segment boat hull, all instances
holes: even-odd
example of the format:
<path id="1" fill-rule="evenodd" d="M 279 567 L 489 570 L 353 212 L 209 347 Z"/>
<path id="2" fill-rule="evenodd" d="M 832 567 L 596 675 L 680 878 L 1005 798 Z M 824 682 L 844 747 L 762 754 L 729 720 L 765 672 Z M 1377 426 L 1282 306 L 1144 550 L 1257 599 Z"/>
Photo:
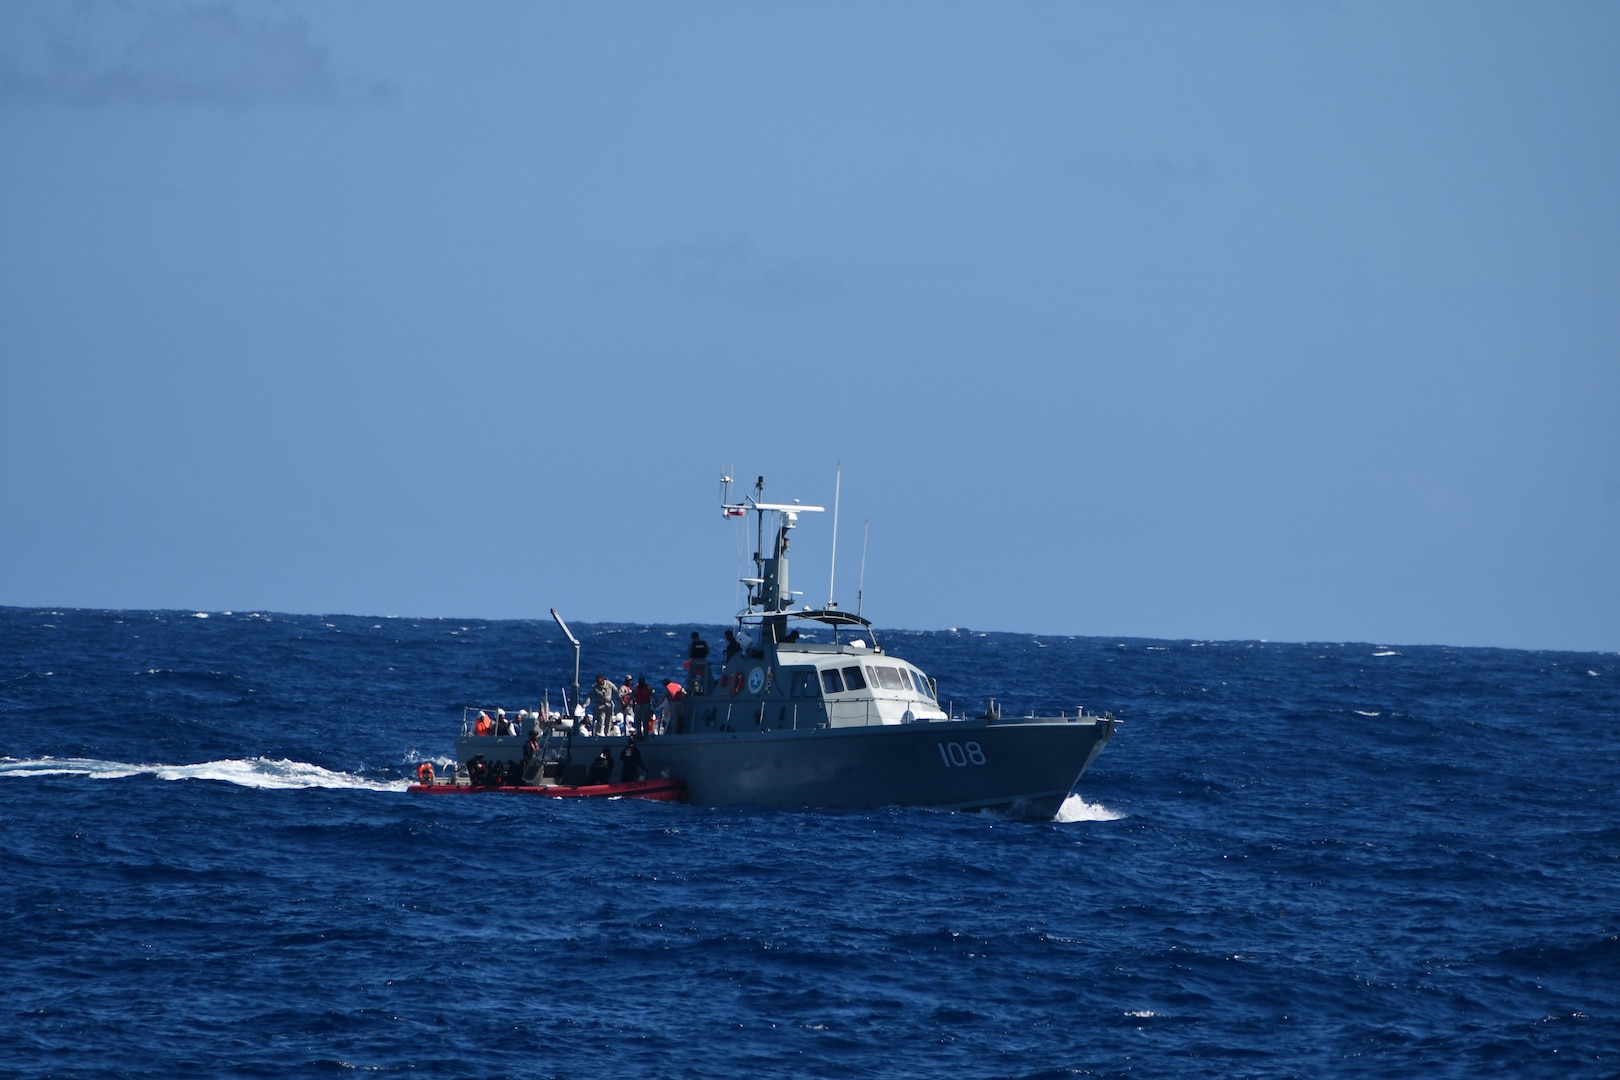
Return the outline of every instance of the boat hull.
<path id="1" fill-rule="evenodd" d="M 859 808 L 901 806 L 999 810 L 1033 818 L 1051 819 L 1112 733 L 1112 720 L 1088 718 L 1074 721 L 959 721 L 895 726 L 657 736 L 640 742 L 647 769 L 658 774 L 680 775 L 687 782 L 689 801 L 701 805 L 748 803 L 789 807 Z"/>

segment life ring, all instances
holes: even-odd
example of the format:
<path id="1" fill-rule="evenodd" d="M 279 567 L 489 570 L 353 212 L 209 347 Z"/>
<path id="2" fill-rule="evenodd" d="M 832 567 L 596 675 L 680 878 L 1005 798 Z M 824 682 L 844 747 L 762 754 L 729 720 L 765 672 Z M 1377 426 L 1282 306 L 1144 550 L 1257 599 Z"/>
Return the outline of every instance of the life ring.
<path id="1" fill-rule="evenodd" d="M 735 696 L 741 692 L 743 686 L 744 676 L 742 672 L 738 671 L 733 678 L 730 690 L 730 695 Z"/>
<path id="2" fill-rule="evenodd" d="M 433 783 L 434 779 L 434 770 L 431 762 L 423 762 L 419 767 L 417 771 L 417 775 L 419 782 L 425 785 L 429 785 Z"/>

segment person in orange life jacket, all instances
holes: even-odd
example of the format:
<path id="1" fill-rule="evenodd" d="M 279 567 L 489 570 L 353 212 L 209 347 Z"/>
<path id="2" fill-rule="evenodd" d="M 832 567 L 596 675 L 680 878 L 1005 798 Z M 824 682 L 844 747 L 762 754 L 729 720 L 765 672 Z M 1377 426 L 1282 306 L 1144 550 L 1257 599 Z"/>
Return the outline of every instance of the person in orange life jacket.
<path id="1" fill-rule="evenodd" d="M 481 711 L 478 716 L 474 728 L 474 734 L 478 736 L 485 736 L 490 734 L 491 728 L 491 721 L 489 716 L 485 712 Z"/>
<path id="2" fill-rule="evenodd" d="M 667 731 L 672 730 L 671 725 L 677 723 L 676 703 L 685 696 L 685 690 L 676 682 L 670 681 L 665 683 L 655 705 L 657 712 L 655 726 Z"/>

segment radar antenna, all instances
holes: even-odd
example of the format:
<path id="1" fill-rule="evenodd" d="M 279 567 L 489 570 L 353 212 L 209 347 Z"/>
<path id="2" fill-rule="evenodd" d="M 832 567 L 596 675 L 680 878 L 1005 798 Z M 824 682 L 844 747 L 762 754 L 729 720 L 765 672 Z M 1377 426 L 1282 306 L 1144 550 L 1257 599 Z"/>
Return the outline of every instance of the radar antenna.
<path id="1" fill-rule="evenodd" d="M 748 587 L 747 609 L 761 608 L 765 613 L 783 615 L 791 605 L 791 593 L 788 582 L 788 553 L 791 533 L 801 513 L 824 511 L 824 507 L 804 505 L 798 502 L 778 504 L 763 501 L 764 477 L 756 478 L 753 496 L 744 496 L 740 502 L 723 501 L 722 512 L 725 517 L 740 517 L 751 511 L 757 515 L 757 538 L 753 559 L 756 569 L 755 574 L 740 580 Z M 764 541 L 765 514 L 776 514 L 774 544 L 768 548 Z M 722 495 L 729 495 L 729 477 L 722 477 Z"/>

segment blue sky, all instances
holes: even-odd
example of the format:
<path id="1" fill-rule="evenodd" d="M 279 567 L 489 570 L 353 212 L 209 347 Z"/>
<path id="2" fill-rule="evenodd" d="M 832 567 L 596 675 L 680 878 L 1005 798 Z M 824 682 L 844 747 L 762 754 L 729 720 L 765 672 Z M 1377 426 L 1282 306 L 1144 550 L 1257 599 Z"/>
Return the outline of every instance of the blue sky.
<path id="1" fill-rule="evenodd" d="M 1608 3 L 574 4 L 12 2 L 0 15 L 0 604 L 543 618 L 552 605 L 576 621 L 724 622 L 737 607 L 738 551 L 752 550 L 715 508 L 717 475 L 766 476 L 769 497 L 829 504 L 843 462 L 837 598 L 853 606 L 866 522 L 865 612 L 881 625 L 1070 634 L 1620 649 L 1620 8 Z M 793 585 L 819 604 L 829 590 L 830 513 L 798 530 Z"/>

